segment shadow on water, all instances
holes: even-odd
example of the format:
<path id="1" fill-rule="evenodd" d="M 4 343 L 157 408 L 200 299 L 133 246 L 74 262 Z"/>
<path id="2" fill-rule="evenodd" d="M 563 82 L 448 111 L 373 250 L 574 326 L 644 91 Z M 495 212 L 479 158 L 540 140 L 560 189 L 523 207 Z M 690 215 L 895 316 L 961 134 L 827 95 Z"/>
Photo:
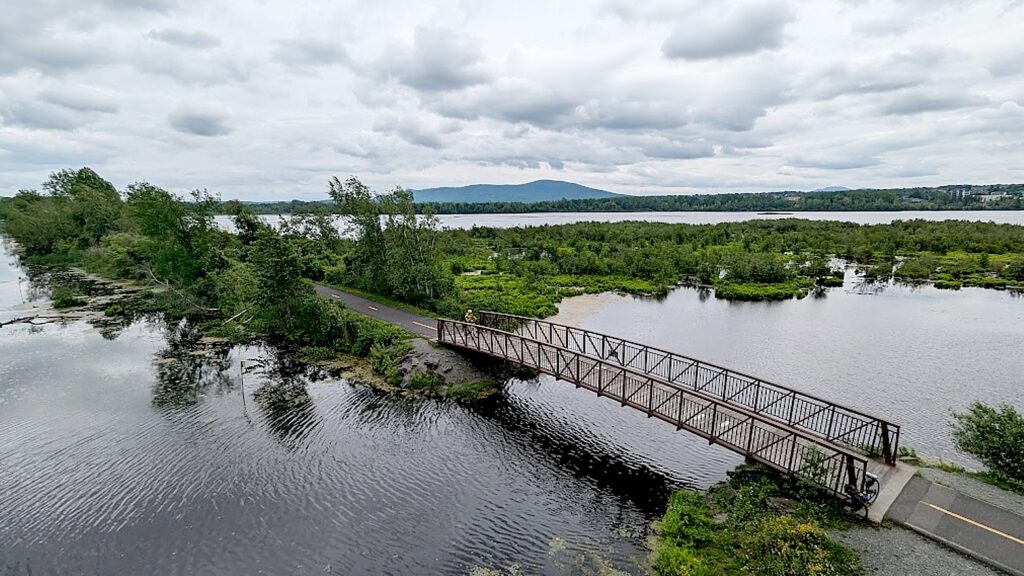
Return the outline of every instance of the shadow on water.
<path id="1" fill-rule="evenodd" d="M 561 419 L 553 422 L 549 415 L 530 410 L 524 400 L 506 391 L 472 404 L 467 408 L 477 415 L 497 425 L 520 444 L 525 452 L 544 459 L 555 466 L 572 474 L 574 478 L 586 480 L 602 491 L 607 491 L 634 504 L 644 515 L 651 517 L 662 514 L 669 495 L 682 484 L 671 478 L 667 474 L 633 458 L 616 446 L 604 443 L 594 437 L 585 436 L 585 430 L 561 425 Z"/>

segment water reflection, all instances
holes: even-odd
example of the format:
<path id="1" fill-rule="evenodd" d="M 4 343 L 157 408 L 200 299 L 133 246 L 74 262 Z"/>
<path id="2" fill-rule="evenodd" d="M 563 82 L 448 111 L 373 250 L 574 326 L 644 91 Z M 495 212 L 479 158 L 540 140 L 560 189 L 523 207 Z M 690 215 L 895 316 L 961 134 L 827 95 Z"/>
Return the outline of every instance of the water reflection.
<path id="1" fill-rule="evenodd" d="M 247 374 L 252 373 L 258 376 L 261 383 L 253 393 L 253 397 L 260 408 L 270 429 L 285 446 L 294 448 L 300 446 L 306 437 L 322 424 L 308 391 L 307 383 L 322 380 L 327 376 L 323 370 L 303 363 L 295 353 L 287 350 L 264 346 L 262 356 L 254 361 L 247 362 L 243 370 Z"/>
<path id="2" fill-rule="evenodd" d="M 166 346 L 156 354 L 155 360 L 157 380 L 153 389 L 153 405 L 166 409 L 179 408 L 195 405 L 209 391 L 220 395 L 233 390 L 238 382 L 230 373 L 232 364 L 229 356 L 230 346 L 205 346 L 201 342 L 203 335 L 199 327 L 185 320 L 165 328 Z"/>

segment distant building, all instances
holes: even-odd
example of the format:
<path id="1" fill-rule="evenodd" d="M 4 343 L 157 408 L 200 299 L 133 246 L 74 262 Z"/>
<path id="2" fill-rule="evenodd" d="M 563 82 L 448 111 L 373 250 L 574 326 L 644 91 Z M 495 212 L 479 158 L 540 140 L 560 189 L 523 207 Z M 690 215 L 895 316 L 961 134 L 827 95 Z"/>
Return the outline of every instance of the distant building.
<path id="1" fill-rule="evenodd" d="M 1005 193 L 995 193 L 991 194 L 980 195 L 981 202 L 990 202 L 1006 198 L 1011 198 L 1012 195 Z"/>

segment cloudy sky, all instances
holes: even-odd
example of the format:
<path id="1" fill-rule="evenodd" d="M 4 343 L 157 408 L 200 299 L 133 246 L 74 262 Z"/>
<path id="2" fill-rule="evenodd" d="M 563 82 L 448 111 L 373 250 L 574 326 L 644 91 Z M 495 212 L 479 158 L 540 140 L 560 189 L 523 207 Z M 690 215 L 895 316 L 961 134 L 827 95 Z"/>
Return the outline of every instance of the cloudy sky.
<path id="1" fill-rule="evenodd" d="M 561 179 L 616 191 L 648 194 L 806 189 L 835 184 L 853 187 L 1024 182 L 1024 1 L 741 1 L 419 1 L 257 0 L 250 2 L 211 0 L 0 0 L 0 195 L 37 185 L 51 170 L 88 165 L 119 186 L 144 179 L 179 193 L 202 186 L 229 199 L 323 198 L 328 177 L 356 175 L 377 189 Z"/>

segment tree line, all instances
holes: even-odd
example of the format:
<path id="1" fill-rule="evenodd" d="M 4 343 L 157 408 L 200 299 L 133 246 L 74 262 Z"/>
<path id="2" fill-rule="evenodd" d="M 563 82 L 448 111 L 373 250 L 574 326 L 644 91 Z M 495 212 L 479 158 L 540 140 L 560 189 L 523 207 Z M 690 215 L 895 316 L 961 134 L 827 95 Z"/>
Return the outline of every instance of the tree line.
<path id="1" fill-rule="evenodd" d="M 316 347 L 366 356 L 375 346 L 390 346 L 407 337 L 401 330 L 347 310 L 342 304 L 317 297 L 310 279 L 322 279 L 325 271 L 341 262 L 348 246 L 325 214 L 308 214 L 290 219 L 276 229 L 242 207 L 232 214 L 237 233 L 224 231 L 213 221 L 220 201 L 203 190 L 194 191 L 187 200 L 146 182 L 132 184 L 120 191 L 89 168 L 57 171 L 42 185 L 42 191 L 26 190 L 0 202 L 0 211 L 4 232 L 18 242 L 21 259 L 28 265 L 73 265 L 110 278 L 143 282 L 164 288 L 157 295 L 166 318 L 187 318 L 215 333 L 238 341 L 265 340 L 288 346 Z"/>
<path id="2" fill-rule="evenodd" d="M 516 202 L 478 202 L 413 203 L 418 213 L 447 214 L 577 212 L 716 211 L 739 212 L 776 211 L 888 211 L 913 210 L 1024 210 L 1024 184 L 979 186 L 950 186 L 895 189 L 870 189 L 824 192 L 775 192 L 650 196 L 621 196 L 613 198 L 558 200 L 528 203 Z M 291 214 L 325 209 L 337 211 L 339 207 L 327 201 L 310 201 L 293 200 L 285 201 L 244 203 L 251 210 L 260 214 Z M 235 201 L 227 201 L 218 208 L 221 213 L 229 213 Z"/>
<path id="3" fill-rule="evenodd" d="M 355 178 L 331 180 L 326 188 L 331 200 L 285 218 L 277 228 L 267 225 L 244 202 L 222 202 L 202 190 L 182 199 L 148 183 L 135 183 L 120 192 L 86 167 L 56 173 L 37 191 L 24 191 L 0 204 L 8 233 L 20 242 L 28 260 L 38 263 L 82 262 L 113 277 L 139 279 L 173 286 L 199 309 L 218 310 L 226 319 L 239 315 L 247 329 L 269 336 L 315 342 L 326 324 L 341 322 L 313 294 L 310 280 L 352 288 L 448 316 L 461 317 L 466 308 L 490 309 L 535 316 L 553 315 L 560 299 L 575 294 L 613 290 L 657 295 L 684 281 L 714 289 L 715 297 L 746 300 L 770 300 L 805 296 L 812 291 L 843 283 L 843 272 L 832 257 L 856 263 L 869 278 L 935 282 L 938 287 L 1024 288 L 1024 232 L 1020 226 L 977 222 L 909 220 L 877 225 L 791 219 L 696 225 L 637 222 L 603 223 L 585 222 L 556 226 L 439 230 L 436 218 L 420 215 L 412 192 L 399 188 L 377 195 Z M 216 227 L 212 216 L 225 207 L 231 215 L 238 233 L 232 235 Z M 342 234 L 339 225 L 350 227 L 352 234 Z"/>

